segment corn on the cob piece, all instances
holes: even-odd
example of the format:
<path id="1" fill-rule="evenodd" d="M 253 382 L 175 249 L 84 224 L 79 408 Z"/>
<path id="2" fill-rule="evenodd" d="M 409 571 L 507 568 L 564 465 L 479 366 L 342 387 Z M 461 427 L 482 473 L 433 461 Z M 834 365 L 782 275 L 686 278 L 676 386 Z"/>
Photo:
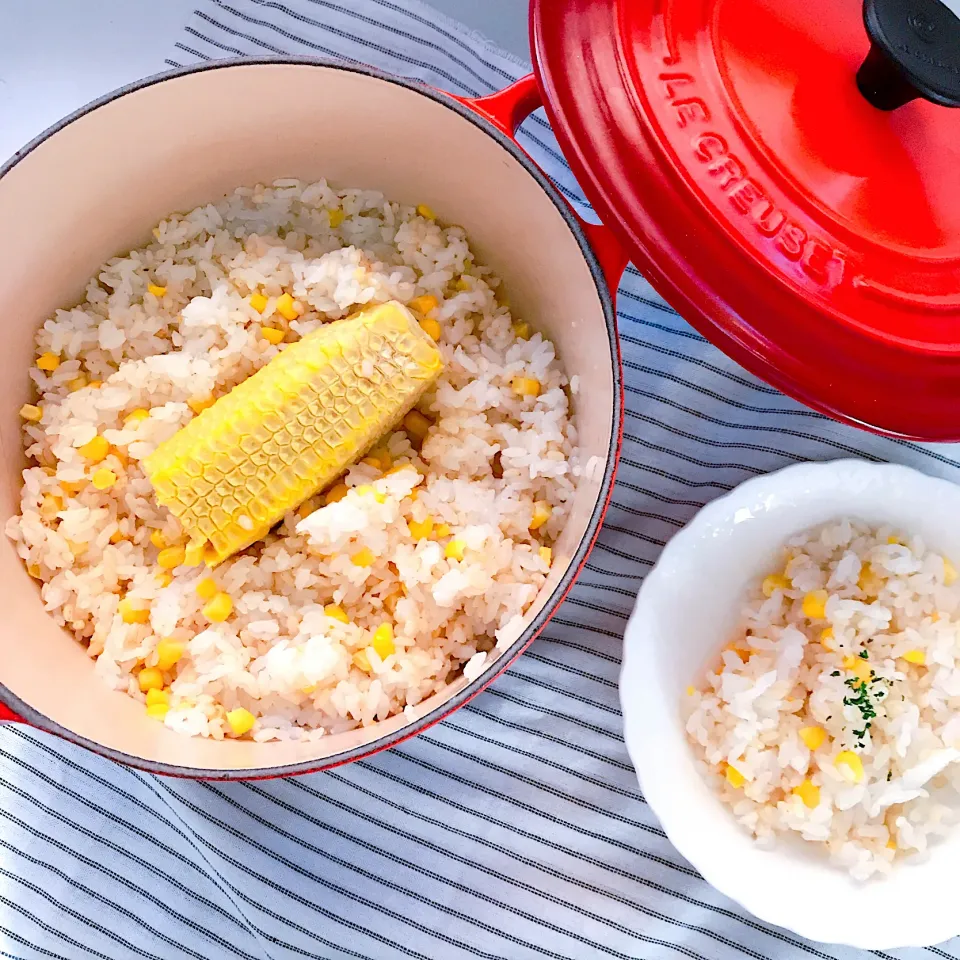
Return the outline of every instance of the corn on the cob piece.
<path id="1" fill-rule="evenodd" d="M 433 340 L 421 329 L 413 315 L 399 303 L 393 302 L 324 326 L 287 347 L 267 365 L 216 402 L 155 450 L 143 463 L 160 502 L 173 512 L 193 542 L 208 542 L 204 558 L 212 567 L 262 537 L 287 513 L 334 479 L 403 418 L 441 371 L 442 359 Z"/>

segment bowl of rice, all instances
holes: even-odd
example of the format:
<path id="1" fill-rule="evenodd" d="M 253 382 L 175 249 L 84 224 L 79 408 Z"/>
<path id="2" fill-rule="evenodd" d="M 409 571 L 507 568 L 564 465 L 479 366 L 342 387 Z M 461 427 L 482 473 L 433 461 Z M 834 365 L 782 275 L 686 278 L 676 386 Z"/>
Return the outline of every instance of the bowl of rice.
<path id="1" fill-rule="evenodd" d="M 1 505 L 6 534 L 0 547 L 5 623 L 0 639 L 0 719 L 19 719 L 140 769 L 193 777 L 232 778 L 297 774 L 366 756 L 421 731 L 475 695 L 534 639 L 569 589 L 596 536 L 612 486 L 622 419 L 620 369 L 610 282 L 624 262 L 609 243 L 602 265 L 565 201 L 509 135 L 535 102 L 529 81 L 489 102 L 469 102 L 367 70 L 310 61 L 242 60 L 176 71 L 109 95 L 49 130 L 0 170 L 0 291 L 9 308 L 0 425 L 7 470 Z M 268 460 L 301 441 L 320 459 L 337 457 L 288 375 L 295 352 L 335 345 L 349 370 L 324 380 L 328 406 L 357 436 L 387 375 L 385 340 L 371 332 L 366 354 L 343 340 L 382 314 L 403 328 L 402 341 L 438 361 L 430 377 L 331 478 L 258 527 L 243 510 Z M 186 519 L 161 494 L 159 460 L 180 437 L 206 436 L 175 461 L 199 506 L 241 528 L 240 544 L 215 556 L 201 550 Z M 291 407 L 252 421 L 231 397 L 285 398 Z M 290 490 L 305 488 L 302 460 L 289 463 Z M 231 479 L 218 457 L 240 457 Z"/>
<path id="2" fill-rule="evenodd" d="M 901 466 L 847 460 L 797 466 L 751 480 L 704 508 L 667 547 L 642 588 L 626 632 L 621 687 L 626 742 L 645 797 L 677 848 L 714 886 L 760 918 L 812 939 L 874 949 L 935 944 L 960 932 L 949 883 L 960 848 L 960 642 L 960 584 L 954 564 L 960 556 L 960 529 L 944 521 L 960 508 L 960 488 Z"/>

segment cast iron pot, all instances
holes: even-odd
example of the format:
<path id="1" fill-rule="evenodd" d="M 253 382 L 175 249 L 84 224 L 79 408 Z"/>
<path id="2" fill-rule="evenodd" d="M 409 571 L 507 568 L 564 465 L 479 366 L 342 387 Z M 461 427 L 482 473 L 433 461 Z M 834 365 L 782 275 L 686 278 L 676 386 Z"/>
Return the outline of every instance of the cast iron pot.
<path id="1" fill-rule="evenodd" d="M 226 60 L 169 72 L 126 87 L 84 108 L 43 133 L 0 168 L 0 303 L 6 304 L 5 347 L 0 362 L 0 432 L 4 469 L 0 489 L 0 521 L 17 513 L 23 458 L 18 409 L 29 400 L 35 329 L 59 307 L 78 301 L 87 280 L 104 260 L 148 242 L 151 226 L 168 214 L 215 200 L 239 186 L 288 176 L 380 190 L 392 200 L 432 205 L 445 221 L 463 225 L 478 256 L 502 277 L 515 310 L 554 341 L 569 374 L 581 379 L 575 406 L 584 462 L 593 457 L 595 469 L 579 486 L 569 521 L 554 550 L 555 563 L 547 582 L 525 616 L 522 633 L 473 682 L 461 677 L 405 715 L 309 743 L 226 741 L 182 737 L 147 717 L 140 703 L 103 685 L 84 649 L 45 614 L 39 591 L 7 538 L 0 543 L 0 721 L 25 722 L 125 764 L 151 772 L 197 778 L 236 779 L 291 775 L 332 767 L 385 749 L 428 728 L 479 693 L 534 640 L 568 592 L 595 541 L 612 488 L 622 430 L 623 398 L 613 295 L 627 257 L 606 228 L 584 224 L 513 138 L 513 130 L 540 102 L 533 74 L 491 97 L 470 101 L 366 69 L 300 58 Z M 267 117 L 276 137 L 252 119 Z"/>

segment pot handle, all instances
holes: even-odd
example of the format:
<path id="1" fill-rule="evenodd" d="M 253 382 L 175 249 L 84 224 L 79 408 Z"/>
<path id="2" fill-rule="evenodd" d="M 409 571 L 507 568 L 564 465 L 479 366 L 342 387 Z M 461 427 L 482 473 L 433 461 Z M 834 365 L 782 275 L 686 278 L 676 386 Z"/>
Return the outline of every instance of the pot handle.
<path id="1" fill-rule="evenodd" d="M 26 723 L 23 719 L 11 711 L 0 701 L 0 724 L 9 723 Z"/>
<path id="2" fill-rule="evenodd" d="M 535 74 L 531 72 L 500 91 L 480 98 L 453 97 L 472 111 L 487 120 L 516 143 L 516 131 L 522 122 L 535 110 L 542 106 L 542 98 Z M 615 299 L 620 280 L 629 260 L 627 250 L 609 227 L 588 223 L 579 216 L 568 203 L 568 207 L 589 241 L 603 273 L 612 297 Z"/>

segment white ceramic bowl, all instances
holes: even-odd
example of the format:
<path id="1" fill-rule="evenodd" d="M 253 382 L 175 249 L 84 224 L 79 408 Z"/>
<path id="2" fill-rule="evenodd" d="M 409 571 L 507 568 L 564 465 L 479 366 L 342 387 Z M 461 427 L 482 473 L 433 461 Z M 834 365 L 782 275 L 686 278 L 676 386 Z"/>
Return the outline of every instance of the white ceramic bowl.
<path id="1" fill-rule="evenodd" d="M 773 850 L 761 849 L 736 821 L 702 778 L 684 734 L 681 703 L 687 685 L 695 683 L 736 625 L 741 597 L 750 580 L 768 569 L 787 537 L 834 518 L 857 517 L 873 523 L 885 522 L 922 536 L 927 543 L 949 555 L 960 556 L 960 487 L 904 467 L 843 460 L 795 466 L 749 481 L 707 506 L 669 543 L 643 585 L 625 635 L 620 687 L 626 744 L 645 796 L 677 850 L 714 886 L 760 918 L 811 939 L 871 949 L 929 945 L 960 933 L 960 913 L 956 906 L 955 868 L 960 859 L 960 829 L 938 844 L 924 862 L 900 864 L 889 878 L 861 884 L 829 861 L 824 850 L 799 838 L 779 840 Z"/>

